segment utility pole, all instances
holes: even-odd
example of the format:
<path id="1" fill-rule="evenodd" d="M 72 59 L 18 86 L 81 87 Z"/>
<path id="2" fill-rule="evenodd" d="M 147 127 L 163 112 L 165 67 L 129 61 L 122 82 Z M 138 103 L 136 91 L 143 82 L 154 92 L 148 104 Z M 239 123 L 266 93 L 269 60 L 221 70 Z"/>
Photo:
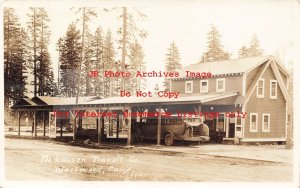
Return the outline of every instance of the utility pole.
<path id="1" fill-rule="evenodd" d="M 41 47 L 40 52 L 42 57 L 44 55 L 43 52 L 44 48 L 43 44 L 44 46 L 44 23 L 43 25 L 44 19 L 44 13 L 42 13 L 41 18 Z M 44 78 L 43 76 L 39 76 L 39 96 L 44 96 Z M 41 64 L 44 63 L 42 60 L 40 60 L 40 67 L 42 66 Z"/>
<path id="2" fill-rule="evenodd" d="M 36 8 L 32 8 L 34 9 L 33 27 L 33 31 L 34 30 L 33 34 L 34 44 L 34 97 L 36 97 L 37 91 L 37 84 L 36 71 L 37 73 L 36 68 Z"/>
<path id="3" fill-rule="evenodd" d="M 103 60 L 102 62 L 102 81 L 103 95 L 104 99 L 106 96 L 105 84 L 105 80 L 106 78 L 104 76 L 105 69 L 104 62 Z M 102 57 L 103 59 L 103 54 Z"/>
<path id="4" fill-rule="evenodd" d="M 82 34 L 82 38 L 81 51 L 80 62 L 78 70 L 78 74 L 77 87 L 76 102 L 76 104 L 78 104 L 78 100 L 80 91 L 80 81 L 81 69 L 83 58 L 83 53 L 84 43 L 85 27 L 85 9 L 87 8 L 83 7 L 83 16 L 82 20 L 83 18 Z"/>
<path id="5" fill-rule="evenodd" d="M 58 60 L 58 73 L 57 71 L 58 75 L 57 82 L 58 94 L 60 94 L 60 61 L 61 49 L 63 41 L 63 40 L 64 39 L 60 38 L 57 44 L 58 46 L 59 57 Z"/>
<path id="6" fill-rule="evenodd" d="M 126 52 L 127 35 L 127 8 L 125 7 L 123 7 L 123 31 L 122 35 L 123 33 L 122 44 L 122 56 L 121 67 L 121 71 L 125 71 Z M 125 90 L 125 78 L 122 78 L 121 85 L 121 91 Z"/>
<path id="7" fill-rule="evenodd" d="M 81 69 L 83 58 L 84 39 L 85 29 L 85 12 L 86 8 L 84 6 L 83 9 L 83 16 L 82 20 L 83 18 L 82 35 L 82 39 L 81 50 L 80 63 L 78 69 L 77 85 L 76 102 L 76 106 L 78 103 L 79 96 L 80 90 L 80 81 Z M 76 140 L 76 114 L 74 109 L 74 119 L 73 136 L 73 140 Z M 79 122 L 79 115 L 78 117 L 78 124 Z"/>

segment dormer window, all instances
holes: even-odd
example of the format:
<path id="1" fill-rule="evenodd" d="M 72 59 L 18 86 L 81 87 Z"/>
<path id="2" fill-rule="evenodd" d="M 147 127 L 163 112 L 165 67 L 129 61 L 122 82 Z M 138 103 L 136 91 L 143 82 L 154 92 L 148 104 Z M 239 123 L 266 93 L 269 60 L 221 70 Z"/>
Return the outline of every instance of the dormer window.
<path id="1" fill-rule="evenodd" d="M 264 98 L 264 79 L 259 79 L 257 86 L 257 98 Z"/>
<path id="2" fill-rule="evenodd" d="M 185 93 L 193 93 L 193 81 L 186 81 L 185 84 Z"/>
<path id="3" fill-rule="evenodd" d="M 270 99 L 277 99 L 277 81 L 275 80 L 270 80 Z"/>
<path id="4" fill-rule="evenodd" d="M 201 80 L 200 83 L 200 93 L 208 93 L 208 80 Z"/>
<path id="5" fill-rule="evenodd" d="M 216 82 L 216 91 L 219 92 L 224 92 L 225 90 L 225 78 L 219 78 L 221 79 L 217 79 Z"/>

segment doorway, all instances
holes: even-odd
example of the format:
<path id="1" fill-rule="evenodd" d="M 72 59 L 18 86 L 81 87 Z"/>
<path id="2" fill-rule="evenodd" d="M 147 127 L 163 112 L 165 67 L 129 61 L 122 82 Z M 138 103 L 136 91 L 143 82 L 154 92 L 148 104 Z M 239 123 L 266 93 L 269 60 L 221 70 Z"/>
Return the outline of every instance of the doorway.
<path id="1" fill-rule="evenodd" d="M 229 138 L 234 138 L 235 134 L 235 123 L 229 123 L 229 136 L 228 134 Z"/>

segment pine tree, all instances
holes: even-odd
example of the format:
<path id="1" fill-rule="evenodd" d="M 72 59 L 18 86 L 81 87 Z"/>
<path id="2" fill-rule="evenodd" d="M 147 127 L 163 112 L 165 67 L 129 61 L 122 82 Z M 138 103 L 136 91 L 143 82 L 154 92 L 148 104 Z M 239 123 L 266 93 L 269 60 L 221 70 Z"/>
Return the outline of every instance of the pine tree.
<path id="1" fill-rule="evenodd" d="M 167 72 L 173 72 L 177 69 L 181 69 L 182 67 L 181 63 L 180 62 L 180 56 L 179 51 L 175 42 L 172 42 L 170 45 L 170 47 L 166 55 L 166 59 L 165 70 Z M 170 91 L 170 88 L 169 79 L 165 78 L 164 83 L 165 92 L 166 91 Z"/>
<path id="2" fill-rule="evenodd" d="M 145 71 L 146 67 L 144 59 L 144 53 L 142 47 L 138 42 L 139 41 L 135 41 L 132 45 L 131 43 L 129 54 L 129 63 L 131 75 L 136 75 L 137 71 Z M 132 76 L 132 78 L 128 80 L 130 88 L 125 89 L 132 92 L 134 92 L 138 90 L 144 90 L 146 87 L 146 79 L 142 77 L 140 77 Z"/>
<path id="3" fill-rule="evenodd" d="M 133 11 L 131 13 L 129 12 L 128 11 L 127 7 L 122 7 L 123 11 L 123 13 L 120 17 L 122 18 L 123 24 L 122 22 L 122 27 L 119 28 L 118 33 L 121 37 L 119 41 L 121 46 L 120 47 L 121 51 L 122 50 L 121 54 L 121 58 L 120 67 L 122 71 L 128 71 L 127 69 L 128 63 L 127 65 L 128 52 L 130 48 L 130 45 L 136 41 L 137 40 L 142 40 L 147 37 L 147 32 L 144 30 L 139 28 L 135 19 L 138 16 L 139 20 L 143 20 L 146 16 L 146 15 L 135 9 L 135 12 L 138 14 L 134 16 Z M 127 78 L 123 78 L 119 81 L 121 81 L 120 85 L 119 90 L 125 90 L 129 88 L 127 84 Z"/>
<path id="4" fill-rule="evenodd" d="M 78 104 L 78 98 L 81 92 L 80 89 L 84 84 L 84 80 L 89 80 L 88 75 L 89 74 L 85 74 L 86 71 L 83 71 L 82 70 L 82 65 L 84 64 L 85 56 L 84 58 L 86 48 L 85 47 L 85 36 L 89 34 L 87 34 L 88 30 L 88 22 L 91 21 L 92 17 L 97 17 L 97 13 L 95 12 L 95 8 L 89 7 L 81 7 L 83 8 L 79 8 L 76 13 L 79 13 L 81 16 L 82 17 L 78 20 L 81 20 L 82 26 L 81 24 L 82 29 L 81 34 L 81 45 L 80 60 L 78 69 L 77 84 L 76 104 Z M 88 94 L 89 94 L 90 90 L 89 83 L 86 83 L 86 89 L 85 93 Z M 90 69 L 88 68 L 90 67 L 86 67 L 86 70 Z M 86 62 L 85 62 L 86 63 L 85 65 L 89 64 Z M 82 72 L 83 72 L 83 74 L 82 76 Z"/>
<path id="5" fill-rule="evenodd" d="M 38 8 L 34 7 L 30 7 L 30 13 L 28 14 L 29 20 L 28 24 L 27 22 L 30 42 L 30 47 L 31 59 L 33 66 L 30 67 L 33 69 L 34 85 L 34 98 L 37 94 L 37 68 L 38 46 L 37 48 L 38 35 L 37 33 L 40 26 L 40 24 L 38 20 L 37 11 L 38 13 Z"/>
<path id="6" fill-rule="evenodd" d="M 80 37 L 80 32 L 76 27 L 74 23 L 73 23 L 69 25 L 69 26 L 65 36 L 63 39 L 62 45 L 60 49 L 60 55 L 61 67 L 60 65 L 61 73 L 61 92 L 63 96 L 69 97 L 73 97 L 76 95 L 77 91 L 77 85 L 78 73 L 80 60 L 81 46 Z"/>
<path id="7" fill-rule="evenodd" d="M 99 72 L 99 76 L 94 80 L 95 94 L 98 96 L 104 96 L 104 91 L 103 93 L 104 85 L 103 87 L 104 79 L 104 71 L 103 52 L 103 35 L 101 27 L 98 27 L 95 32 L 92 43 L 93 52 L 95 61 L 95 69 Z"/>
<path id="8" fill-rule="evenodd" d="M 93 35 L 91 34 L 89 30 L 87 30 L 86 33 L 84 48 L 83 61 L 83 66 L 81 71 L 82 73 L 81 81 L 81 85 L 80 90 L 81 88 L 81 93 L 84 93 L 86 97 L 87 96 L 90 96 L 93 92 L 93 84 L 94 84 L 92 79 L 89 75 L 89 72 L 95 69 L 93 56 L 94 52 L 94 50 L 92 46 Z"/>
<path id="9" fill-rule="evenodd" d="M 260 46 L 259 41 L 256 35 L 254 34 L 251 39 L 249 46 L 248 53 L 249 51 L 249 55 L 250 57 L 261 56 L 263 54 L 263 50 L 260 49 Z"/>
<path id="10" fill-rule="evenodd" d="M 264 50 L 260 49 L 259 41 L 256 35 L 254 34 L 251 39 L 251 40 L 249 44 L 249 48 L 245 47 L 247 46 L 242 46 L 242 47 L 239 51 L 239 56 L 240 58 L 251 57 L 259 56 L 263 55 L 263 51 Z"/>
<path id="11" fill-rule="evenodd" d="M 20 26 L 18 18 L 15 14 L 15 10 L 12 8 L 4 8 L 3 12 L 4 44 L 4 102 L 5 110 L 7 110 L 10 105 L 21 99 L 24 95 L 26 91 L 26 77 L 25 75 L 27 58 L 27 43 L 28 39 L 24 29 Z"/>
<path id="12" fill-rule="evenodd" d="M 47 12 L 43 9 L 45 8 L 39 8 L 38 14 L 37 15 L 39 19 L 40 24 L 40 28 L 37 33 L 40 37 L 37 46 L 39 49 L 39 54 L 37 58 L 38 61 L 37 68 L 38 86 L 37 91 L 40 96 L 46 95 L 44 94 L 50 92 L 46 90 L 46 84 L 45 80 L 49 80 L 51 70 L 50 66 L 51 67 L 50 55 L 48 51 L 49 40 L 50 36 L 50 31 L 48 25 L 47 25 L 50 21 Z M 53 84 L 52 82 L 51 85 Z"/>
<path id="13" fill-rule="evenodd" d="M 221 39 L 220 41 L 221 36 L 219 32 L 215 26 L 213 25 L 211 25 L 211 29 L 208 34 L 207 40 L 207 50 L 202 57 L 203 60 L 201 61 L 207 62 L 224 60 L 229 59 L 230 54 L 226 52 L 223 50 L 223 46 L 221 44 Z"/>
<path id="14" fill-rule="evenodd" d="M 240 58 L 249 57 L 248 53 L 249 55 L 248 49 L 245 45 L 241 47 L 238 53 L 238 54 Z"/>
<path id="15" fill-rule="evenodd" d="M 53 71 L 51 68 L 49 71 L 49 77 L 48 75 L 45 79 L 45 89 L 44 87 L 45 92 L 45 96 L 57 96 L 58 94 L 58 90 L 57 85 L 54 81 L 54 76 Z"/>
<path id="16" fill-rule="evenodd" d="M 47 13 L 44 8 L 35 7 L 31 7 L 28 16 L 30 20 L 27 24 L 30 38 L 30 43 L 31 59 L 33 63 L 32 70 L 33 68 L 34 84 L 34 95 L 44 96 L 45 92 L 45 80 L 49 75 L 51 64 L 48 49 L 50 34 L 49 26 L 48 25 L 50 21 Z"/>
<path id="17" fill-rule="evenodd" d="M 50 77 L 50 72 L 51 66 L 50 57 L 48 51 L 49 50 L 44 50 L 46 51 L 42 51 L 38 56 L 37 61 L 38 62 L 37 69 L 38 84 L 38 88 L 37 91 L 39 96 L 43 96 L 48 94 L 45 93 L 48 93 L 46 82 L 45 80 L 50 79 L 47 77 Z"/>
<path id="18" fill-rule="evenodd" d="M 104 42 L 103 55 L 104 71 L 114 71 L 118 69 L 118 66 L 116 66 L 115 61 L 115 53 L 113 41 L 112 34 L 110 30 L 108 30 L 105 37 Z M 107 97 L 115 96 L 116 94 L 116 87 L 118 87 L 116 84 L 118 80 L 118 78 L 104 78 L 104 96 Z"/>

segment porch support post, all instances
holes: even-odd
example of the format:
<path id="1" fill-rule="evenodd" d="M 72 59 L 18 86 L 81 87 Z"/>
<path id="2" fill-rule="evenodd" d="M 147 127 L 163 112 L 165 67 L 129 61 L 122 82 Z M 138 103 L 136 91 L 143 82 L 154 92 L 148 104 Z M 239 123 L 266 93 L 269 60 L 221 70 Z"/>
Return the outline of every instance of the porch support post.
<path id="1" fill-rule="evenodd" d="M 99 120 L 98 122 L 99 117 L 98 116 L 99 110 L 96 110 L 97 115 L 95 119 L 96 121 L 96 128 L 98 134 L 99 126 Z"/>
<path id="2" fill-rule="evenodd" d="M 75 142 L 76 138 L 76 116 L 75 116 L 73 121 L 74 121 L 73 125 L 74 123 L 73 128 L 73 139 Z"/>
<path id="3" fill-rule="evenodd" d="M 119 126 L 120 122 L 119 113 L 117 113 L 117 129 L 116 127 L 117 131 L 116 129 L 117 133 L 116 131 L 116 137 L 118 141 L 119 137 Z"/>
<path id="4" fill-rule="evenodd" d="M 113 136 L 113 128 L 112 121 L 112 117 L 110 117 L 112 116 L 108 117 L 109 122 L 109 126 L 108 128 L 109 130 L 108 129 L 109 135 L 109 136 Z M 110 111 L 109 109 L 108 111 Z"/>
<path id="5" fill-rule="evenodd" d="M 45 116 L 45 112 L 48 112 L 46 111 L 41 112 L 43 113 L 43 136 L 47 135 L 46 134 L 46 127 Z"/>
<path id="6" fill-rule="evenodd" d="M 131 115 L 130 115 L 126 118 L 128 118 L 128 124 L 127 137 L 128 135 L 127 140 L 127 146 L 130 146 L 131 144 L 131 135 L 132 137 L 131 132 Z M 129 106 L 128 110 L 128 114 L 131 114 L 131 109 Z"/>
<path id="7" fill-rule="evenodd" d="M 104 127 L 105 121 L 104 117 L 102 118 L 101 119 L 101 139 L 105 138 L 104 137 Z"/>
<path id="8" fill-rule="evenodd" d="M 60 116 L 61 120 L 60 118 L 60 127 L 61 125 L 60 130 L 60 136 L 62 139 L 63 135 L 63 120 Z"/>
<path id="9" fill-rule="evenodd" d="M 101 117 L 97 117 L 98 132 L 98 144 L 101 144 L 102 142 L 102 133 L 103 135 L 102 128 L 103 124 L 102 121 L 103 117 L 99 116 Z M 100 114 L 101 110 L 100 108 L 98 112 L 99 112 Z"/>
<path id="10" fill-rule="evenodd" d="M 36 110 L 34 110 L 33 115 L 33 119 L 34 123 L 33 121 L 34 125 L 34 136 L 36 139 L 37 135 L 37 119 L 36 114 L 37 116 Z"/>
<path id="11" fill-rule="evenodd" d="M 73 121 L 73 141 L 77 140 L 76 139 L 76 110 L 74 109 L 75 110 L 70 110 L 70 113 L 72 113 Z"/>
<path id="12" fill-rule="evenodd" d="M 20 137 L 20 121 L 21 117 L 21 113 L 18 109 L 17 113 L 18 111 L 18 134 Z"/>
<path id="13" fill-rule="evenodd" d="M 161 145 L 160 144 L 161 134 L 161 107 L 159 107 L 158 112 L 158 119 L 157 134 L 157 146 Z"/>

